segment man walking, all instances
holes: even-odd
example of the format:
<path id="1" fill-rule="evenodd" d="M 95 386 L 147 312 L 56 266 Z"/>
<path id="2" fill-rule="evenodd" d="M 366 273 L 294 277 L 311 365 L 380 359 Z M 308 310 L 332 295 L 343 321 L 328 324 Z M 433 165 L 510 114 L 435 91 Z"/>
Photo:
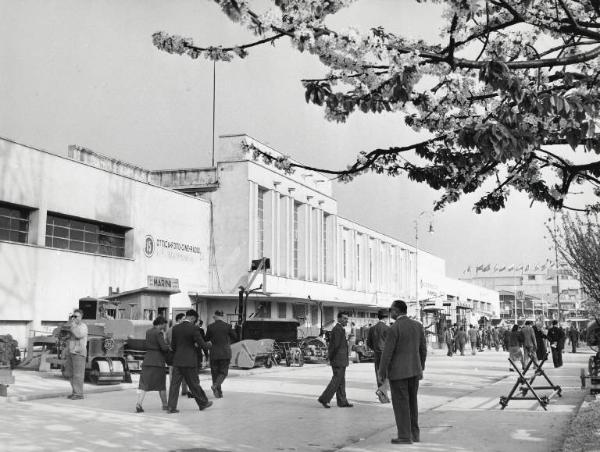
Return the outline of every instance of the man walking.
<path id="1" fill-rule="evenodd" d="M 571 323 L 570 327 L 568 331 L 568 335 L 571 345 L 572 349 L 572 353 L 577 353 L 577 349 L 579 340 L 579 332 L 577 328 L 575 323 Z"/>
<path id="2" fill-rule="evenodd" d="M 384 348 L 387 334 L 389 330 L 389 326 L 384 321 L 388 314 L 383 310 L 378 311 L 378 323 L 370 328 L 369 327 L 367 338 L 367 346 L 374 351 L 374 362 L 377 387 L 376 395 L 381 403 L 390 403 L 387 393 L 387 389 L 381 387 L 384 385 L 384 381 L 380 380 L 378 371 L 382 353 Z"/>
<path id="3" fill-rule="evenodd" d="M 348 315 L 343 312 L 339 312 L 337 318 L 337 323 L 331 331 L 328 348 L 328 358 L 332 369 L 333 375 L 330 382 L 324 391 L 318 399 L 318 401 L 325 408 L 330 408 L 329 403 L 335 393 L 338 407 L 351 407 L 354 405 L 348 402 L 345 391 L 345 376 L 346 368 L 349 364 L 348 353 L 348 344 L 345 334 L 345 328 L 348 323 Z"/>
<path id="4" fill-rule="evenodd" d="M 555 368 L 559 368 L 563 365 L 562 352 L 564 345 L 565 334 L 563 330 L 558 326 L 558 321 L 553 319 L 552 326 L 548 331 L 547 337 L 550 343 L 552 354 L 553 363 Z"/>
<path id="5" fill-rule="evenodd" d="M 168 413 L 178 413 L 177 406 L 180 385 L 183 379 L 187 383 L 189 390 L 196 401 L 200 410 L 204 410 L 212 405 L 212 402 L 208 400 L 204 392 L 199 383 L 197 368 L 197 352 L 195 344 L 206 351 L 207 346 L 202 337 L 198 328 L 194 325 L 198 317 L 198 313 L 194 310 L 187 310 L 185 319 L 181 323 L 174 326 L 172 330 L 172 337 L 171 348 L 174 352 L 173 363 L 173 373 L 170 385 L 168 404 Z"/>
<path id="6" fill-rule="evenodd" d="M 531 321 L 526 321 L 525 324 L 521 330 L 523 341 L 524 356 L 526 363 L 529 357 L 535 361 L 537 360 L 537 343 L 535 335 L 535 331 L 533 330 Z"/>
<path id="7" fill-rule="evenodd" d="M 390 315 L 395 321 L 388 333 L 380 365 L 379 373 L 382 380 L 388 378 L 390 382 L 392 401 L 397 428 L 398 437 L 391 440 L 392 444 L 407 444 L 420 441 L 420 431 L 418 423 L 418 409 L 417 396 L 419 381 L 422 377 L 427 353 L 425 334 L 423 327 L 420 323 L 407 317 L 407 307 L 405 302 L 401 300 L 395 300 L 391 305 Z"/>
<path id="8" fill-rule="evenodd" d="M 87 351 L 87 340 L 88 332 L 87 325 L 82 322 L 83 312 L 77 308 L 72 315 L 70 325 L 64 329 L 69 332 L 65 360 L 65 375 L 68 376 L 72 389 L 72 394 L 67 397 L 72 400 L 78 400 L 83 399 L 83 389 Z"/>
<path id="9" fill-rule="evenodd" d="M 210 364 L 212 380 L 212 384 L 211 388 L 216 398 L 222 398 L 223 394 L 221 386 L 227 376 L 231 357 L 231 343 L 236 341 L 237 337 L 231 326 L 223 320 L 224 315 L 222 310 L 216 310 L 213 316 L 214 322 L 208 325 L 206 339 L 211 342 L 210 357 Z"/>
<path id="10" fill-rule="evenodd" d="M 472 355 L 476 355 L 477 351 L 477 330 L 472 326 L 474 325 L 470 325 L 468 332 L 469 339 L 471 347 L 471 353 Z"/>

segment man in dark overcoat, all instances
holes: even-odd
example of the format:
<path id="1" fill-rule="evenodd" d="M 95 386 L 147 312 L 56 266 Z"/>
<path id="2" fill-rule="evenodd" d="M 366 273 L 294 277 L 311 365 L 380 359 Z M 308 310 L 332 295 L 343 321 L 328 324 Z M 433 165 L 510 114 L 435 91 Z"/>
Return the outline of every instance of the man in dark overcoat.
<path id="1" fill-rule="evenodd" d="M 349 359 L 348 342 L 346 338 L 345 328 L 348 323 L 348 315 L 343 312 L 339 312 L 337 318 L 337 322 L 331 332 L 328 348 L 328 357 L 333 373 L 332 379 L 318 400 L 324 408 L 330 408 L 329 403 L 335 393 L 338 407 L 344 408 L 354 406 L 347 399 L 345 389 L 345 376 L 346 368 L 349 364 Z"/>
<path id="2" fill-rule="evenodd" d="M 212 380 L 212 384 L 211 388 L 216 398 L 222 398 L 223 394 L 221 386 L 227 376 L 232 354 L 230 345 L 237 340 L 236 334 L 231 326 L 223 320 L 223 311 L 217 310 L 213 316 L 214 322 L 208 325 L 206 339 L 211 342 L 210 355 L 210 364 Z"/>
<path id="3" fill-rule="evenodd" d="M 208 348 L 200 333 L 199 329 L 195 324 L 198 318 L 198 313 L 194 310 L 187 310 L 185 319 L 179 324 L 175 325 L 172 329 L 172 335 L 171 348 L 174 354 L 173 361 L 173 373 L 170 385 L 168 404 L 168 413 L 178 413 L 177 406 L 180 385 L 183 379 L 187 384 L 190 392 L 198 405 L 199 409 L 203 410 L 211 406 L 212 402 L 208 400 L 204 392 L 199 383 L 197 367 L 198 363 L 197 358 L 197 347 L 205 350 Z"/>
<path id="4" fill-rule="evenodd" d="M 390 441 L 394 444 L 407 444 L 420 441 L 420 431 L 418 421 L 418 410 L 417 395 L 420 379 L 422 379 L 427 352 L 424 328 L 421 323 L 407 317 L 407 304 L 401 300 L 396 300 L 391 304 L 390 315 L 395 321 L 388 332 L 384 349 L 381 360 L 379 372 L 382 380 L 389 378 L 392 401 L 397 428 L 398 436 Z"/>

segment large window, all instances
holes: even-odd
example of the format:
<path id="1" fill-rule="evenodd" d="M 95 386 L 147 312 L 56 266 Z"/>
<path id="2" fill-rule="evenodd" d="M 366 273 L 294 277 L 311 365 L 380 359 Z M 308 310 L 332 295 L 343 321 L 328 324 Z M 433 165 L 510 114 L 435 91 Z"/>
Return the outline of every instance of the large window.
<path id="1" fill-rule="evenodd" d="M 294 202 L 293 215 L 293 273 L 293 277 L 297 278 L 299 274 L 299 214 L 302 203 Z"/>
<path id="2" fill-rule="evenodd" d="M 15 205 L 4 203 L 0 203 L 0 240 L 4 240 L 22 243 L 28 243 L 29 219 L 29 214 L 31 210 Z"/>
<path id="3" fill-rule="evenodd" d="M 257 207 L 257 253 L 259 258 L 264 257 L 264 203 L 265 195 L 267 190 L 259 186 L 258 192 Z"/>
<path id="4" fill-rule="evenodd" d="M 46 232 L 46 246 L 54 248 L 65 249 L 103 255 L 122 257 L 125 255 L 125 234 L 127 229 L 122 227 L 96 222 L 92 222 L 60 215 L 49 213 L 47 217 Z"/>
<path id="5" fill-rule="evenodd" d="M 328 255 L 327 238 L 328 240 L 327 231 L 327 223 L 328 215 L 324 213 L 322 217 L 322 252 L 323 257 L 322 261 L 323 269 L 323 280 L 328 282 L 328 273 L 327 269 L 328 261 Z"/>

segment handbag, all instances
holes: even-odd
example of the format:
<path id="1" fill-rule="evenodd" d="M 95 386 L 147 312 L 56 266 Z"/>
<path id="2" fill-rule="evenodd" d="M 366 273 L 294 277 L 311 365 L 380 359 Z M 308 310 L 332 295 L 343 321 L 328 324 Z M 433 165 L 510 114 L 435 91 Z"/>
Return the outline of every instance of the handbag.
<path id="1" fill-rule="evenodd" d="M 168 366 L 172 366 L 173 365 L 174 353 L 170 348 L 164 355 L 165 361 Z"/>

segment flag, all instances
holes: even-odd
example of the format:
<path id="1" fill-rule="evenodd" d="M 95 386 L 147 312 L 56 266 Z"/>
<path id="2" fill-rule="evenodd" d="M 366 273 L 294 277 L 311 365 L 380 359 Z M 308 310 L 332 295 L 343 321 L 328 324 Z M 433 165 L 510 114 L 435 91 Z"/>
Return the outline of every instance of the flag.
<path id="1" fill-rule="evenodd" d="M 499 271 L 504 271 L 506 269 L 506 265 L 502 265 L 499 269 Z"/>
<path id="2" fill-rule="evenodd" d="M 509 271 L 513 271 L 514 269 L 514 265 L 510 265 L 507 270 Z"/>
<path id="3" fill-rule="evenodd" d="M 477 272 L 483 269 L 484 266 L 482 265 L 480 265 L 476 267 L 476 270 Z"/>
<path id="4" fill-rule="evenodd" d="M 483 271 L 487 272 L 488 271 L 491 269 L 491 264 L 486 265 L 483 269 Z"/>

